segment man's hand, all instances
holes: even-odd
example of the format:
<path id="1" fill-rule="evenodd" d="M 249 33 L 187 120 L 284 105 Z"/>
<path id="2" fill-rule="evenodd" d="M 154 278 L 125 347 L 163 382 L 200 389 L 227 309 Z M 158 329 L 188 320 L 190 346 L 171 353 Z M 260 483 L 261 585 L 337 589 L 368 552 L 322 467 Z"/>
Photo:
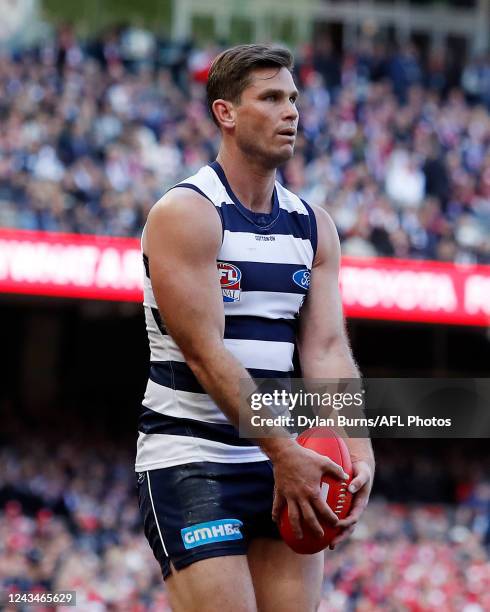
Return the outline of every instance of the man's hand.
<path id="1" fill-rule="evenodd" d="M 346 518 L 337 522 L 337 527 L 341 529 L 341 533 L 333 539 L 329 547 L 332 551 L 341 542 L 348 538 L 352 534 L 359 519 L 367 506 L 373 482 L 373 470 L 369 463 L 363 460 L 353 461 L 353 480 L 349 486 L 349 490 L 353 495 L 353 500 L 350 512 Z"/>
<path id="2" fill-rule="evenodd" d="M 273 459 L 275 483 L 275 492 L 272 513 L 273 520 L 278 522 L 283 505 L 287 504 L 290 523 L 295 537 L 302 538 L 301 517 L 318 537 L 322 537 L 324 532 L 321 526 L 320 521 L 336 526 L 339 522 L 338 518 L 322 498 L 320 485 L 322 476 L 328 474 L 341 480 L 349 478 L 341 467 L 330 459 L 303 447 L 295 442 L 284 447 Z"/>

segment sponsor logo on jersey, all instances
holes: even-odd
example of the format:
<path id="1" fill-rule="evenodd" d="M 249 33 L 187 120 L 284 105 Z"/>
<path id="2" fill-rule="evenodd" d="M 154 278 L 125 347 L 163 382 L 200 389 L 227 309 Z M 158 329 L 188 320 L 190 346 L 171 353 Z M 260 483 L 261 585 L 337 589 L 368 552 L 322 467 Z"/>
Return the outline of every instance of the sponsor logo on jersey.
<path id="1" fill-rule="evenodd" d="M 293 274 L 292 278 L 295 284 L 303 289 L 308 290 L 310 285 L 310 278 L 311 274 L 308 269 L 300 269 Z"/>
<path id="2" fill-rule="evenodd" d="M 221 288 L 224 302 L 236 302 L 240 300 L 241 286 L 241 278 L 242 274 L 239 268 L 231 264 L 224 262 L 218 262 L 217 264 Z"/>
<path id="3" fill-rule="evenodd" d="M 239 519 L 222 519 L 201 523 L 181 529 L 181 534 L 185 549 L 190 549 L 210 543 L 232 540 L 243 539 L 243 535 L 240 530 L 243 524 Z"/>

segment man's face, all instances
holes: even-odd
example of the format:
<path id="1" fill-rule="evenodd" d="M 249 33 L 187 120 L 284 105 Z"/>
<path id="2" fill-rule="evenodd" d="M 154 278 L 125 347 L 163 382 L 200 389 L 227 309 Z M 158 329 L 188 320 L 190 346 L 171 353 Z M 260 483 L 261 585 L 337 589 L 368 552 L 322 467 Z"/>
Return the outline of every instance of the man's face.
<path id="1" fill-rule="evenodd" d="M 236 114 L 235 131 L 235 136 L 238 147 L 246 154 L 255 158 L 268 168 L 275 168 L 289 159 L 293 156 L 298 120 L 298 112 L 296 108 L 296 101 L 298 94 L 291 73 L 285 68 L 262 68 L 253 71 L 251 83 L 242 93 L 240 101 L 235 107 Z"/>

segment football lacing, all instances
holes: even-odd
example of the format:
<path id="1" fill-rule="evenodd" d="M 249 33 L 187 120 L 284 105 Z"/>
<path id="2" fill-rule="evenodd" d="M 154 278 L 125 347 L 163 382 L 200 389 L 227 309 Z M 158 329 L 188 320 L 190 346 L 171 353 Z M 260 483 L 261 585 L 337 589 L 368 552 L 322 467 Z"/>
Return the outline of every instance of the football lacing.
<path id="1" fill-rule="evenodd" d="M 334 511 L 335 514 L 340 514 L 344 506 L 346 499 L 346 491 L 347 485 L 344 483 L 342 483 L 339 488 L 340 490 L 336 507 Z"/>

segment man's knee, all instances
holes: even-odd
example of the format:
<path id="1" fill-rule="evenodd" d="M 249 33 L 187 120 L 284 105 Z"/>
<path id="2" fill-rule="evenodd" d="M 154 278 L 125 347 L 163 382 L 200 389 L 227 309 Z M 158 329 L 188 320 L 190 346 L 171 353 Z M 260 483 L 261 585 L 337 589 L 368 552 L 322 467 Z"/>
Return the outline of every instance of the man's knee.
<path id="1" fill-rule="evenodd" d="M 173 612 L 238 612 L 257 612 L 254 590 L 246 558 L 241 556 L 227 556 L 207 559 L 194 563 L 179 571 L 172 567 L 172 573 L 165 582 Z"/>
<path id="2" fill-rule="evenodd" d="M 258 608 L 260 612 L 274 612 L 279 609 L 283 612 L 316 612 L 321 602 L 321 590 L 323 579 L 324 557 L 323 552 L 315 555 L 298 555 L 288 548 L 284 542 L 264 539 L 254 541 L 250 547 L 248 556 L 253 580 Z"/>

